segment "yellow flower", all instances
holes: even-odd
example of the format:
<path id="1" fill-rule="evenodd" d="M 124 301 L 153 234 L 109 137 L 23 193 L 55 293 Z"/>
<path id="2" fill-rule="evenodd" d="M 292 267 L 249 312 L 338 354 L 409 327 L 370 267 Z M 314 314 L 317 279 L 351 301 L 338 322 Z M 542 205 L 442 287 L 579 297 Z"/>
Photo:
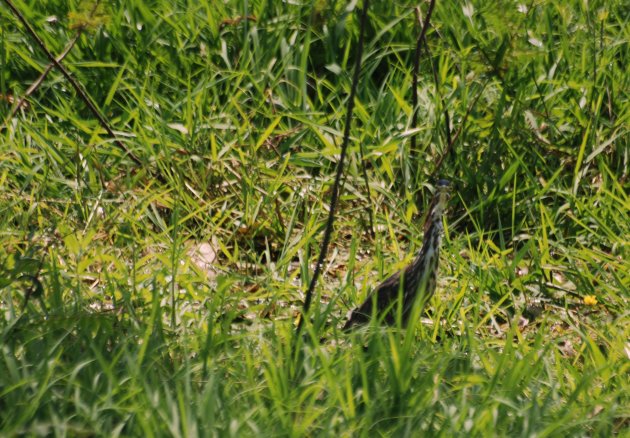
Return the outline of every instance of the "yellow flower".
<path id="1" fill-rule="evenodd" d="M 584 304 L 588 306 L 593 306 L 597 304 L 597 300 L 596 296 L 592 295 L 588 295 L 583 298 L 583 300 Z"/>

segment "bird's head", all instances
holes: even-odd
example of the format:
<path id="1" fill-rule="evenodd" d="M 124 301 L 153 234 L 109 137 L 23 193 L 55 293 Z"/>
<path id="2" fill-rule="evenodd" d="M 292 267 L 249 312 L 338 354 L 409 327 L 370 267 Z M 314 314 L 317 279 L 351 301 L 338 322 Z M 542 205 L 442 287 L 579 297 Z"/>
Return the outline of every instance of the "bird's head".
<path id="1" fill-rule="evenodd" d="M 449 181 L 444 179 L 437 180 L 436 186 L 428 216 L 424 225 L 425 234 L 433 223 L 440 223 L 450 197 L 451 185 Z"/>

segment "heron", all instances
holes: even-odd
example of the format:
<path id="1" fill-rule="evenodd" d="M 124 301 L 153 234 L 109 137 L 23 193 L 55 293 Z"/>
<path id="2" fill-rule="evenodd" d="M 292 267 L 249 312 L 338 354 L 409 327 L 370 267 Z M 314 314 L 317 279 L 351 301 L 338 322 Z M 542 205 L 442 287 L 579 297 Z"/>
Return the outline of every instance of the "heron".
<path id="1" fill-rule="evenodd" d="M 360 306 L 353 310 L 342 330 L 347 331 L 356 326 L 364 325 L 375 317 L 389 325 L 394 325 L 400 316 L 401 326 L 406 326 L 411 315 L 418 315 L 435 292 L 439 260 L 439 253 L 443 231 L 443 218 L 450 194 L 450 182 L 446 180 L 438 180 L 436 188 L 424 226 L 424 235 L 422 247 L 413 262 L 404 269 L 395 273 L 382 282 L 367 298 Z"/>

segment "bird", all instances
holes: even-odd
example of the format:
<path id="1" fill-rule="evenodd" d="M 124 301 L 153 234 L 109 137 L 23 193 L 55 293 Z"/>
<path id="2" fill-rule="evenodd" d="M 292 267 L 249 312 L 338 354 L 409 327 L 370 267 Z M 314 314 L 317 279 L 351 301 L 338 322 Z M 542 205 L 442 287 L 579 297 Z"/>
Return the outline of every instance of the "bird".
<path id="1" fill-rule="evenodd" d="M 375 317 L 389 325 L 395 325 L 400 311 L 400 319 L 402 326 L 406 326 L 411 315 L 418 315 L 435 292 L 439 259 L 439 253 L 443 231 L 443 219 L 450 194 L 451 183 L 447 180 L 441 179 L 436 184 L 436 188 L 424 226 L 424 235 L 423 244 L 414 261 L 404 269 L 395 273 L 383 281 L 367 298 L 361 305 L 353 310 L 343 328 L 346 332 L 358 326 L 364 325 Z"/>

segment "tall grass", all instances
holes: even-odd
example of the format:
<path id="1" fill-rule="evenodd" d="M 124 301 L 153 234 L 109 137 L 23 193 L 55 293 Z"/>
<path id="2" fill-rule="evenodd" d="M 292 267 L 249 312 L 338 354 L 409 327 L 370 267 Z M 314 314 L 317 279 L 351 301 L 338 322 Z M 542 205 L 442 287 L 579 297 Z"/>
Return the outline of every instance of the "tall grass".
<path id="1" fill-rule="evenodd" d="M 296 319 L 316 259 L 340 145 L 358 34 L 358 12 L 345 2 L 201 1 L 106 2 L 90 17 L 91 3 L 15 1 L 52 53 L 58 54 L 81 26 L 84 32 L 63 62 L 96 103 L 126 147 L 144 164 L 140 167 L 110 139 L 59 72 L 53 70 L 14 117 L 8 96 L 21 97 L 49 62 L 7 8 L 0 8 L 0 173 L 0 307 L 0 427 L 3 435 L 210 436 L 608 436 L 629 433 L 628 291 L 630 287 L 628 199 L 629 140 L 628 15 L 624 2 L 437 2 L 420 65 L 418 127 L 411 127 L 411 65 L 418 28 L 414 2 L 372 2 L 343 189 L 330 254 L 297 352 L 291 348 Z M 448 216 L 438 290 L 422 320 L 408 331 L 376 328 L 349 336 L 337 330 L 347 311 L 361 301 L 380 280 L 405 265 L 422 242 L 420 217 L 427 206 L 430 185 L 437 176 L 453 180 L 457 189 Z M 367 196 L 361 167 L 366 166 L 372 197 Z M 369 209 L 374 212 L 375 238 L 369 233 Z M 446 132 L 445 111 L 449 113 L 451 145 Z M 410 136 L 417 135 L 417 149 L 410 150 Z"/>

